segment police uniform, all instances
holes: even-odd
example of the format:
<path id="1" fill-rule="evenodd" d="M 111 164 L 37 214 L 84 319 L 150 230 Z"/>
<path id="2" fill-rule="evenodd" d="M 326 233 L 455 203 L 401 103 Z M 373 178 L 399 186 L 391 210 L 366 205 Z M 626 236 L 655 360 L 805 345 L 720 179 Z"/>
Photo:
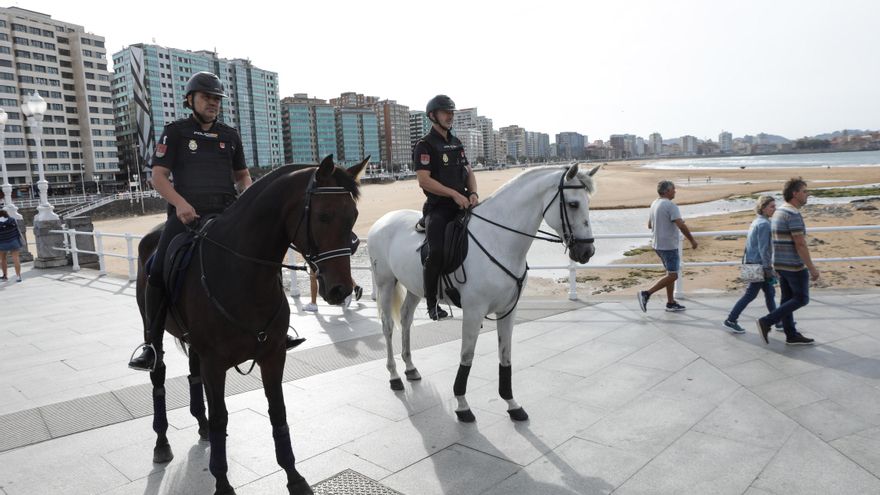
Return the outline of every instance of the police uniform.
<path id="1" fill-rule="evenodd" d="M 199 215 L 222 213 L 235 199 L 234 171 L 247 169 L 240 136 L 236 129 L 217 121 L 206 132 L 194 116 L 167 124 L 156 146 L 151 166 L 160 166 L 171 170 L 175 191 L 190 203 Z M 161 283 L 162 267 L 167 246 L 176 234 L 184 231 L 185 227 L 177 217 L 175 208 L 169 203 L 167 220 L 157 250 L 150 274 L 152 283 Z"/>
<path id="2" fill-rule="evenodd" d="M 413 151 L 414 170 L 428 170 L 433 179 L 467 197 L 468 169 L 469 164 L 461 141 L 449 131 L 447 140 L 433 126 L 429 133 L 416 144 Z M 461 210 L 452 198 L 437 195 L 424 190 L 427 198 L 423 208 L 427 241 L 429 248 L 429 255 L 425 265 L 426 280 L 437 280 L 443 261 L 443 247 L 446 225 L 454 219 Z M 426 288 L 429 296 L 433 294 L 431 290 Z"/>

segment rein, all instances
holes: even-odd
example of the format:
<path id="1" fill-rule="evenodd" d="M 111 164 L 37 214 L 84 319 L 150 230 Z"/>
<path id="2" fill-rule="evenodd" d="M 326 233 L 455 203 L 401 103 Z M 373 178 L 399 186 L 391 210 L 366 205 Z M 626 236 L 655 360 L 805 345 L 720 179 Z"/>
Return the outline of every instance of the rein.
<path id="1" fill-rule="evenodd" d="M 308 250 L 304 257 L 316 275 L 320 272 L 318 263 L 341 256 L 351 256 L 351 247 L 336 249 L 315 254 L 317 247 L 311 235 L 310 226 L 311 222 L 310 205 L 312 195 L 321 194 L 335 194 L 342 193 L 351 194 L 348 190 L 340 186 L 316 187 L 316 180 L 317 168 L 312 174 L 306 192 L 305 206 L 294 236 L 298 234 L 300 225 L 305 221 Z M 266 331 L 271 323 L 275 321 L 282 310 L 286 299 L 283 295 L 283 289 L 279 275 L 279 287 L 281 295 L 278 306 L 273 315 L 259 330 L 254 330 L 252 326 L 242 323 L 229 313 L 220 302 L 212 294 L 209 287 L 204 262 L 203 249 L 204 243 L 198 242 L 200 277 L 201 286 L 214 307 L 230 322 L 244 332 L 254 334 L 259 345 L 263 344 L 268 338 Z M 205 240 L 238 258 L 257 264 L 278 268 L 285 268 L 293 270 L 308 270 L 306 265 L 299 266 L 265 260 L 244 255 L 221 243 L 208 237 L 208 229 L 212 225 L 214 218 L 210 218 L 203 227 L 197 230 L 187 226 L 188 230 L 198 239 Z M 235 369 L 242 375 L 250 374 L 257 362 L 253 360 L 249 370 L 245 373 L 240 370 L 236 364 Z M 302 253 L 292 242 L 291 247 Z"/>
<path id="2" fill-rule="evenodd" d="M 542 217 L 545 215 L 555 200 L 559 198 L 560 217 L 562 222 L 563 236 L 538 229 L 538 232 L 548 237 L 538 236 L 519 231 L 490 220 L 474 212 L 474 208 L 469 208 L 466 214 L 471 215 L 499 228 L 530 238 L 556 243 L 564 243 L 566 250 L 574 244 L 584 243 L 589 244 L 594 243 L 594 238 L 579 239 L 574 237 L 573 230 L 565 206 L 564 189 L 586 189 L 587 185 L 573 186 L 564 185 L 566 174 L 565 171 L 561 178 L 556 192 L 542 212 Z M 529 268 L 528 263 L 522 276 L 518 277 L 503 265 L 494 257 L 489 252 L 468 229 L 468 235 L 491 261 L 507 275 L 517 283 L 517 295 L 513 305 L 504 315 L 494 319 L 486 316 L 487 320 L 495 321 L 503 319 L 512 313 L 518 304 Z M 463 280 L 455 280 L 460 283 L 465 283 L 467 279 L 466 272 Z M 464 274 L 464 267 L 461 268 Z"/>

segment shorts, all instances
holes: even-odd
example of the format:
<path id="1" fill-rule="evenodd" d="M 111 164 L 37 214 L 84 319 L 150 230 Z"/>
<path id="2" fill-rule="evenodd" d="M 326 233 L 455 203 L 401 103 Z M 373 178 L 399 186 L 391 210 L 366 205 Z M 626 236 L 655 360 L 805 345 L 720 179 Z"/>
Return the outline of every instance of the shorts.
<path id="1" fill-rule="evenodd" d="M 675 273 L 679 271 L 680 267 L 680 259 L 678 250 L 660 250 L 654 249 L 668 273 Z"/>

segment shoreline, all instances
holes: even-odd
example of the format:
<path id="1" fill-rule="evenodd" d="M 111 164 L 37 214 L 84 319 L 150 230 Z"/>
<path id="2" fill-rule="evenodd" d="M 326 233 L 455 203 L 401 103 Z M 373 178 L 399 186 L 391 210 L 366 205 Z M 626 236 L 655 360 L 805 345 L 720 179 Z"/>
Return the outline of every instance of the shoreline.
<path id="1" fill-rule="evenodd" d="M 686 177 L 679 177 L 667 170 L 642 168 L 643 161 L 609 162 L 595 176 L 598 191 L 591 199 L 590 208 L 609 210 L 636 208 L 647 208 L 656 196 L 656 182 L 662 179 L 673 180 L 680 189 L 676 201 L 680 206 L 755 194 L 770 190 L 781 190 L 782 183 L 792 176 L 801 175 L 808 183 L 821 180 L 821 187 L 840 187 L 880 183 L 880 168 L 846 167 L 827 169 L 778 169 L 771 173 L 737 169 L 711 175 L 715 179 L 736 179 L 738 183 L 701 183 L 699 187 L 688 187 Z M 359 216 L 353 230 L 363 238 L 372 224 L 389 211 L 401 209 L 420 210 L 425 198 L 415 179 L 385 184 L 364 184 L 358 206 Z M 165 220 L 165 214 L 157 214 L 96 221 L 94 227 L 96 231 L 142 235 Z M 689 219 L 688 224 L 693 230 L 735 230 L 747 228 L 750 220 L 737 224 L 736 213 L 722 214 Z M 486 197 L 524 170 L 519 168 L 494 170 L 484 170 L 477 173 L 478 188 Z M 599 277 L 615 292 L 627 289 L 622 281 L 609 278 L 631 277 L 612 269 L 598 269 Z M 532 275 L 525 294 L 536 295 L 529 288 L 548 295 L 558 293 L 554 280 L 541 278 L 552 283 L 537 282 L 538 276 Z M 128 261 L 121 258 L 106 257 L 107 271 L 124 275 L 128 274 Z M 125 239 L 104 238 L 105 251 L 126 255 Z M 735 219 L 729 228 L 703 228 L 704 223 L 715 217 L 730 217 Z M 654 254 L 650 252 L 651 257 L 645 263 L 656 263 Z M 810 215 L 804 213 L 807 226 L 811 225 Z M 628 262 L 643 262 L 630 258 L 623 258 Z M 880 217 L 870 223 L 880 223 Z M 727 283 L 719 281 L 721 287 Z M 724 270 L 720 267 L 713 270 Z"/>

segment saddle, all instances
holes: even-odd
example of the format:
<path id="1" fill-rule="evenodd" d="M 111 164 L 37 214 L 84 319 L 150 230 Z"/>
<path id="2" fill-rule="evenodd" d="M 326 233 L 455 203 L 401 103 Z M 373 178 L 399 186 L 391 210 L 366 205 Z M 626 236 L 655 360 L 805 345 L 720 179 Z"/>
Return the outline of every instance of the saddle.
<path id="1" fill-rule="evenodd" d="M 470 210 L 464 210 L 448 223 L 445 230 L 444 239 L 443 261 L 441 269 L 441 293 L 445 293 L 454 306 L 461 307 L 459 291 L 453 286 L 450 275 L 462 266 L 468 252 L 468 225 L 470 218 Z M 424 265 L 430 253 L 429 246 L 426 239 L 420 247 L 421 264 Z"/>
<path id="2" fill-rule="evenodd" d="M 216 215 L 213 215 L 202 220 L 198 229 L 188 230 L 176 235 L 171 241 L 166 251 L 162 274 L 164 286 L 172 304 L 177 302 L 182 291 L 183 280 L 192 260 L 193 255 L 201 239 L 199 235 L 206 229 Z M 146 268 L 148 273 L 156 255 L 154 252 L 147 261 Z"/>

